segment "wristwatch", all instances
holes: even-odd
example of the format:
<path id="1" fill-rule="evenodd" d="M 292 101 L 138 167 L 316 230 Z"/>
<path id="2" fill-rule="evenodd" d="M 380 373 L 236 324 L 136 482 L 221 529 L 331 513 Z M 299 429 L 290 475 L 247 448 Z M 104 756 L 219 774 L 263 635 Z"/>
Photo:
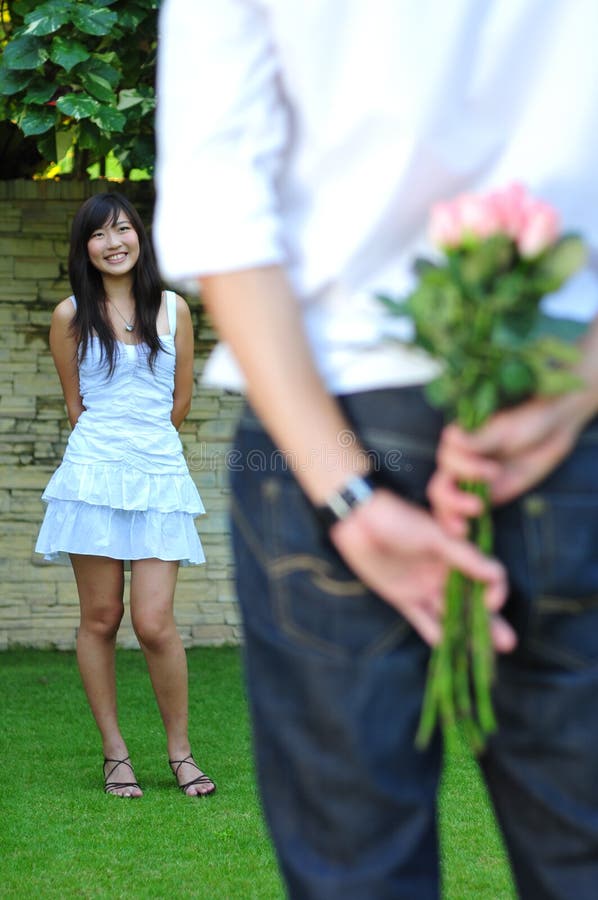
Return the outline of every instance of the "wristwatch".
<path id="1" fill-rule="evenodd" d="M 373 481 L 369 476 L 353 476 L 338 490 L 331 495 L 324 504 L 315 507 L 315 512 L 322 527 L 327 531 L 335 524 L 347 518 L 354 509 L 369 500 L 375 488 Z"/>

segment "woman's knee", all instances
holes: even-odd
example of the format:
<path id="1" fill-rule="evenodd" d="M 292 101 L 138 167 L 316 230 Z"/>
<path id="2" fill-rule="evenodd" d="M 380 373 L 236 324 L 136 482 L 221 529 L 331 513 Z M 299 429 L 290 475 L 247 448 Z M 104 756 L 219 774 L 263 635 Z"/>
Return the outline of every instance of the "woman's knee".
<path id="1" fill-rule="evenodd" d="M 154 613 L 147 613 L 139 615 L 132 616 L 132 622 L 135 633 L 141 645 L 146 649 L 152 651 L 160 651 L 172 641 L 174 635 L 176 635 L 176 629 L 172 617 Z"/>
<path id="2" fill-rule="evenodd" d="M 124 614 L 124 604 L 121 603 L 98 607 L 90 610 L 89 609 L 82 611 L 81 622 L 81 629 L 93 634 L 98 637 L 109 639 L 113 638 L 118 631 Z"/>

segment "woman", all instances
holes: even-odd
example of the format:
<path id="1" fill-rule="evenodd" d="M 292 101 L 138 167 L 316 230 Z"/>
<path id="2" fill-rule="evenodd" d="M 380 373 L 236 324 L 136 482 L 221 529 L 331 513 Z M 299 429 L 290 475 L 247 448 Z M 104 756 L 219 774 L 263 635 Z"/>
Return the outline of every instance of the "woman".
<path id="1" fill-rule="evenodd" d="M 162 291 L 152 249 L 137 211 L 123 195 L 106 193 L 89 198 L 77 212 L 72 226 L 69 271 L 73 295 L 58 304 L 51 319 L 50 346 L 62 387 L 72 430 L 63 461 L 42 495 L 48 507 L 35 549 L 51 561 L 72 561 L 82 611 L 76 652 L 84 687 L 103 741 L 105 792 L 125 797 L 142 797 L 116 716 L 115 640 L 122 617 L 125 561 L 131 561 L 130 604 L 133 627 L 143 650 L 166 732 L 170 766 L 183 793 L 200 798 L 214 792 L 215 785 L 193 760 L 188 737 L 186 656 L 172 616 L 178 565 L 201 564 L 205 559 L 193 520 L 205 510 L 188 471 L 177 430 L 190 409 L 193 377 L 193 330 L 188 306 L 181 297 Z"/>

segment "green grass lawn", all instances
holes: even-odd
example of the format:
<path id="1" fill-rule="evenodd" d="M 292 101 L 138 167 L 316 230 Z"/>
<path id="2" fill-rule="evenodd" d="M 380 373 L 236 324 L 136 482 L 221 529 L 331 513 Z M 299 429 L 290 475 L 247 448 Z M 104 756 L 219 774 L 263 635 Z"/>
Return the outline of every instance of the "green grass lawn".
<path id="1" fill-rule="evenodd" d="M 191 737 L 196 757 L 219 784 L 216 796 L 199 802 L 177 792 L 167 764 L 163 733 L 142 655 L 134 651 L 118 652 L 118 670 L 121 722 L 145 797 L 138 801 L 122 801 L 101 793 L 101 746 L 79 680 L 74 653 L 15 650 L 0 654 L 0 895 L 4 898 L 201 898 L 207 900 L 282 900 L 284 895 L 256 799 L 246 708 L 240 673 L 239 651 L 234 648 L 189 650 Z M 501 844 L 475 766 L 457 750 L 448 759 L 441 806 L 445 900 L 507 900 L 514 897 Z"/>

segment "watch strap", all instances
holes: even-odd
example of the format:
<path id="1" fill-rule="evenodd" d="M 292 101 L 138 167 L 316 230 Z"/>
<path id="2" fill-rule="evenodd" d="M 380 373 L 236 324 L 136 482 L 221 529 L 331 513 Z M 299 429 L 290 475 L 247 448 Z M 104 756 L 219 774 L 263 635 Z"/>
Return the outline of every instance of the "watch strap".
<path id="1" fill-rule="evenodd" d="M 341 488 L 331 494 L 324 504 L 315 507 L 315 511 L 320 523 L 327 531 L 335 524 L 347 518 L 354 509 L 369 500 L 375 488 L 374 484 L 371 478 L 367 476 L 352 476 Z"/>

